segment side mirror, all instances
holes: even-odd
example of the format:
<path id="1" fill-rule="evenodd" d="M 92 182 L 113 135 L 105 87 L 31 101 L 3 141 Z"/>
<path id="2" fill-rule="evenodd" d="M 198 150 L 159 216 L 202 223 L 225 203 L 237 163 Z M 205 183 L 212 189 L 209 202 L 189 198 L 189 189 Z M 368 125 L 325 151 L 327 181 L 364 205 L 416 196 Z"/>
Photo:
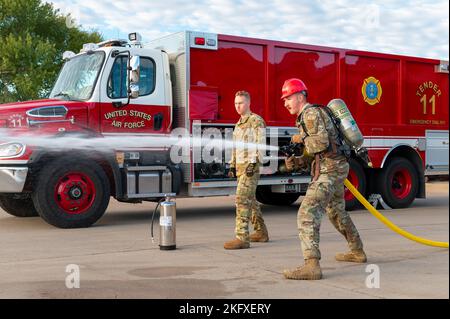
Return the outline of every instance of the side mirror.
<path id="1" fill-rule="evenodd" d="M 131 83 L 137 83 L 139 82 L 140 70 L 140 56 L 132 56 L 130 60 L 130 79 Z"/>
<path id="2" fill-rule="evenodd" d="M 129 81 L 130 79 L 129 88 L 129 96 L 134 99 L 139 97 L 139 90 L 140 68 L 140 57 L 138 56 L 132 56 L 130 59 L 130 70 Z"/>
<path id="3" fill-rule="evenodd" d="M 131 83 L 130 85 L 129 92 L 129 97 L 133 99 L 135 99 L 139 97 L 139 86 L 140 85 Z"/>
<path id="4" fill-rule="evenodd" d="M 132 56 L 128 50 L 124 52 L 113 52 L 112 55 L 116 56 L 120 53 L 128 53 L 128 69 L 126 74 L 127 78 L 128 97 L 126 98 L 128 99 L 127 103 L 117 102 L 113 102 L 114 107 L 122 107 L 127 105 L 130 103 L 130 99 L 135 99 L 139 97 L 139 91 L 140 69 L 140 56 Z"/>

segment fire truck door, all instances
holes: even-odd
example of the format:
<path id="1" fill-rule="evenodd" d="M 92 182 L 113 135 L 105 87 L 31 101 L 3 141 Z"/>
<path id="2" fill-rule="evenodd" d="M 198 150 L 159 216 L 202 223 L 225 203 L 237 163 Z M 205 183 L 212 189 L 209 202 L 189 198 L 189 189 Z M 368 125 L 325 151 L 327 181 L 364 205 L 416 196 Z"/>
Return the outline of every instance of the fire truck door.
<path id="1" fill-rule="evenodd" d="M 160 51 L 154 50 L 142 50 L 146 53 L 139 52 L 140 59 L 139 96 L 128 101 L 127 92 L 128 88 L 127 83 L 127 75 L 128 55 L 119 55 L 114 58 L 110 58 L 103 73 L 101 93 L 100 109 L 101 121 L 100 125 L 103 133 L 124 133 L 128 134 L 139 133 L 163 133 L 167 132 L 170 122 L 170 106 L 168 102 L 165 82 L 166 74 L 163 56 Z"/>

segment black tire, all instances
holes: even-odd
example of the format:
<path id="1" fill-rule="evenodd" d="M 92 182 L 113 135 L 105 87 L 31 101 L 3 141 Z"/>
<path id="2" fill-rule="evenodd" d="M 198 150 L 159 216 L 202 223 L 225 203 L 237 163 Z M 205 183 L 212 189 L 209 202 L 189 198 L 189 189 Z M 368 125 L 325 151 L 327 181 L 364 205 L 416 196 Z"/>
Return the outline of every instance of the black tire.
<path id="1" fill-rule="evenodd" d="M 4 211 L 13 216 L 20 217 L 33 217 L 40 216 L 35 208 L 32 200 L 30 194 L 0 194 L 0 206 Z"/>
<path id="2" fill-rule="evenodd" d="M 409 207 L 416 197 L 419 186 L 419 178 L 418 173 L 413 164 L 407 159 L 399 157 L 393 157 L 381 171 L 378 176 L 377 183 L 378 187 L 377 191 L 382 197 L 385 203 L 392 208 L 404 208 Z"/>
<path id="3" fill-rule="evenodd" d="M 366 175 L 362 166 L 359 162 L 353 159 L 349 159 L 349 163 L 350 169 L 348 177 L 349 181 L 357 188 L 360 193 L 364 196 L 366 195 L 366 191 L 367 183 Z M 345 188 L 345 208 L 347 211 L 351 211 L 361 207 L 361 205 L 357 198 L 355 197 Z"/>
<path id="4" fill-rule="evenodd" d="M 60 228 L 79 228 L 88 227 L 95 223 L 104 213 L 109 203 L 110 197 L 110 188 L 109 181 L 103 170 L 98 164 L 91 160 L 83 158 L 64 157 L 53 162 L 46 166 L 40 173 L 34 192 L 32 196 L 34 204 L 39 214 L 47 223 Z M 64 204 L 74 205 L 74 208 L 65 208 Z M 80 199 L 82 210 L 76 198 Z M 59 190 L 66 190 L 70 189 L 65 193 Z M 75 207 L 78 203 L 79 207 Z"/>
<path id="5" fill-rule="evenodd" d="M 256 192 L 256 197 L 257 201 L 263 204 L 279 206 L 288 206 L 294 203 L 300 197 L 300 193 L 273 193 L 270 188 L 270 186 L 264 186 L 258 186 Z"/>

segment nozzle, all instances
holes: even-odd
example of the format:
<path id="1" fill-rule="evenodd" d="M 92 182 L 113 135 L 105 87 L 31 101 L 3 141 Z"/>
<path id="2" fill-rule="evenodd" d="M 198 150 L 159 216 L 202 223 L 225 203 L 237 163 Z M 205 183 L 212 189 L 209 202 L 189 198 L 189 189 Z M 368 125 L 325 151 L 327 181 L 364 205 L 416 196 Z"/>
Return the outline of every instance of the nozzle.
<path id="1" fill-rule="evenodd" d="M 370 159 L 367 149 L 365 147 L 361 147 L 356 150 L 356 155 L 362 159 L 367 166 L 367 167 L 372 168 L 373 168 L 373 165 Z"/>

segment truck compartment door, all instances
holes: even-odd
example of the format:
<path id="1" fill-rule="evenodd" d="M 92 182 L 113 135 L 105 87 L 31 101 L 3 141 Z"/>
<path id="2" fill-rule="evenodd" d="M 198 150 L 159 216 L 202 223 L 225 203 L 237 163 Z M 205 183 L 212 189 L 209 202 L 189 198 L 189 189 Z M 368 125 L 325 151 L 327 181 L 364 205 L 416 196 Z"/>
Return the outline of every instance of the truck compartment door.
<path id="1" fill-rule="evenodd" d="M 432 175 L 449 174 L 449 131 L 444 131 L 426 130 L 426 168 L 425 175 Z"/>

